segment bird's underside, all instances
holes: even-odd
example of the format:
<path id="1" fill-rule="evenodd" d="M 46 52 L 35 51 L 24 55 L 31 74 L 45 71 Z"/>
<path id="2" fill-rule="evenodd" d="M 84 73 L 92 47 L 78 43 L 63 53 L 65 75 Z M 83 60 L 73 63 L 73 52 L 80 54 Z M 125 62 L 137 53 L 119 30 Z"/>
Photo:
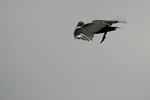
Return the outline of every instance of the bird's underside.
<path id="1" fill-rule="evenodd" d="M 81 33 L 80 35 L 76 36 L 75 35 L 75 39 L 80 39 L 86 41 L 90 41 L 91 40 L 92 42 L 93 39 L 94 38 Z M 107 32 L 105 33 L 104 33 L 103 37 L 100 43 L 101 43 L 105 40 Z"/>
<path id="2" fill-rule="evenodd" d="M 81 33 L 82 34 L 80 34 L 76 36 L 75 35 L 75 39 L 80 39 L 88 41 L 93 40 L 92 37 L 86 35 Z"/>

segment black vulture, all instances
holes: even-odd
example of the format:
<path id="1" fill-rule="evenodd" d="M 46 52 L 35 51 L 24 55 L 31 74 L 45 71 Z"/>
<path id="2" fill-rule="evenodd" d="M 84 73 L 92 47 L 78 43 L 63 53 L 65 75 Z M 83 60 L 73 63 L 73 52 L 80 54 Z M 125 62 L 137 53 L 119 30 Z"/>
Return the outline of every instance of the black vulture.
<path id="1" fill-rule="evenodd" d="M 113 31 L 117 29 L 118 28 L 120 27 L 112 27 L 111 25 L 115 23 L 125 23 L 127 22 L 123 19 L 124 20 L 117 19 L 113 19 L 111 20 L 93 20 L 92 23 L 83 24 L 85 23 L 81 21 L 79 21 L 74 32 L 74 38 L 76 39 L 80 39 L 88 41 L 93 40 L 92 38 L 93 38 L 95 34 L 97 34 L 104 33 L 103 37 L 100 43 L 101 43 L 105 40 L 107 32 Z"/>

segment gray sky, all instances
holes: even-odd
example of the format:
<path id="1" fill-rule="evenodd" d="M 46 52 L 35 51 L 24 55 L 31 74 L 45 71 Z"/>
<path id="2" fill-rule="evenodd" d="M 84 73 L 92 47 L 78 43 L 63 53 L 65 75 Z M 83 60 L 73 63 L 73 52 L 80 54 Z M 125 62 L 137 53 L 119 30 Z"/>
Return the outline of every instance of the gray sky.
<path id="1" fill-rule="evenodd" d="M 75 0 L 21 0 L 1 0 L 0 7 L 1 16 L 0 17 L 0 59 L 0 100 L 150 100 L 150 27 L 150 18 L 149 7 L 150 1 L 148 0 Z M 99 43 L 103 35 L 95 35 L 93 42 L 88 42 L 80 40 L 75 40 L 73 36 L 73 32 L 78 21 L 83 21 L 86 23 L 96 19 L 104 19 L 109 20 L 117 16 L 125 18 L 128 22 L 127 24 L 117 24 L 113 25 L 123 27 L 123 28 L 107 34 L 107 38 L 101 45 Z"/>

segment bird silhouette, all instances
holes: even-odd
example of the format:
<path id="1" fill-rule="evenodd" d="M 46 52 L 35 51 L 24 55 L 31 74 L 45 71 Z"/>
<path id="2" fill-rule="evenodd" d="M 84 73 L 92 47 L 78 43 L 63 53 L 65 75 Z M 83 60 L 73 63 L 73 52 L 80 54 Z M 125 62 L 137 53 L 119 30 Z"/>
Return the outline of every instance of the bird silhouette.
<path id="1" fill-rule="evenodd" d="M 128 22 L 124 19 L 121 20 L 120 18 L 114 18 L 116 19 L 108 20 L 94 20 L 90 23 L 84 24 L 84 22 L 80 21 L 77 23 L 76 28 L 76 30 L 75 28 L 73 35 L 74 33 L 74 38 L 76 39 L 80 39 L 88 41 L 93 40 L 93 38 L 95 34 L 99 34 L 104 33 L 104 34 L 100 43 L 101 43 L 105 40 L 107 32 L 114 31 L 118 28 L 120 27 L 112 27 L 112 24 L 119 23 L 124 23 Z"/>

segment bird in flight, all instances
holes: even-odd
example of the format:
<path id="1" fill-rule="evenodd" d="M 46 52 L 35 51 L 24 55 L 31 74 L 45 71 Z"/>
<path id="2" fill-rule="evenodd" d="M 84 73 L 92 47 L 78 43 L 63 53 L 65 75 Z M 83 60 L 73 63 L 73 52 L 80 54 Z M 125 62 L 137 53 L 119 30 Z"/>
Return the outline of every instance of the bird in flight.
<path id="1" fill-rule="evenodd" d="M 85 23 L 81 21 L 80 20 L 77 24 L 76 29 L 75 28 L 73 35 L 74 33 L 74 38 L 76 39 L 80 39 L 88 41 L 93 40 L 93 38 L 95 34 L 99 34 L 104 33 L 104 34 L 100 43 L 101 43 L 105 40 L 107 32 L 114 31 L 118 28 L 120 27 L 113 27 L 110 25 L 117 23 L 124 23 L 128 22 L 124 19 L 121 20 L 120 18 L 115 18 L 111 20 L 93 20 L 92 23 L 83 24 Z"/>

